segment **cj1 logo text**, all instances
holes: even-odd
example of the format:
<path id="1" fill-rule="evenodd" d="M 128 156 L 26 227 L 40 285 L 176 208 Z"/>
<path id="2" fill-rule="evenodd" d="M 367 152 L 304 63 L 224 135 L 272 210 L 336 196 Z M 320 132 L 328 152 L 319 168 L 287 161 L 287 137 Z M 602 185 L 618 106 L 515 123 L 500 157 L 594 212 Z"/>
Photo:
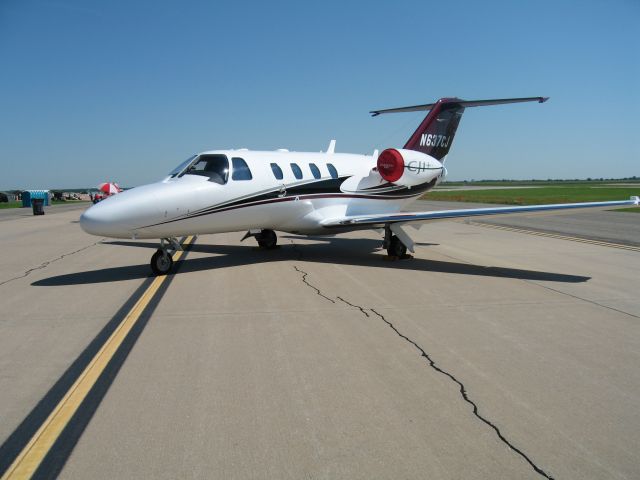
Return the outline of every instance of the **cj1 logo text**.
<path id="1" fill-rule="evenodd" d="M 448 147 L 448 144 L 450 140 L 450 137 L 444 135 L 428 134 L 422 134 L 420 141 L 420 146 L 442 147 L 444 148 Z"/>
<path id="2" fill-rule="evenodd" d="M 421 161 L 412 161 L 407 164 L 406 169 L 412 172 L 420 173 L 431 170 L 437 170 L 441 167 L 432 167 L 429 162 Z"/>

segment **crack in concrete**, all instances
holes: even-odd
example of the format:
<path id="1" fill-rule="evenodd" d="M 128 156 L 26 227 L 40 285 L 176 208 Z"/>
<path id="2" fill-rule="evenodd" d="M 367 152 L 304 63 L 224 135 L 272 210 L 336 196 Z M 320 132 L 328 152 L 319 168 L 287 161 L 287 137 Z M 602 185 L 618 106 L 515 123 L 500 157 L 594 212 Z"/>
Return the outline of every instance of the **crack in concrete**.
<path id="1" fill-rule="evenodd" d="M 332 299 L 321 293 L 320 289 L 309 283 L 307 279 L 308 273 L 300 269 L 298 266 L 294 265 L 293 268 L 298 272 L 302 274 L 302 282 L 314 290 L 315 290 L 318 295 L 335 304 L 335 300 Z M 302 261 L 302 257 L 303 255 L 301 250 L 299 249 L 297 244 L 292 239 L 291 243 L 295 252 L 297 256 L 297 260 Z"/>
<path id="2" fill-rule="evenodd" d="M 396 326 L 383 315 L 373 308 L 368 308 L 368 310 L 377 316 L 401 338 L 415 347 L 420 353 L 422 357 L 426 359 L 430 367 L 439 373 L 445 376 L 458 385 L 461 396 L 465 402 L 469 403 L 472 407 L 472 413 L 481 421 L 495 431 L 499 439 L 508 447 L 515 452 L 529 464 L 534 470 L 538 474 L 550 480 L 555 479 L 533 462 L 530 457 L 506 438 L 498 427 L 492 422 L 480 414 L 477 404 L 471 400 L 463 383 L 452 374 L 438 366 L 428 353 L 419 345 L 414 341 L 399 331 Z M 295 266 L 296 271 L 303 273 L 302 281 L 307 285 L 316 291 L 317 294 L 335 304 L 336 302 L 322 293 L 318 288 L 310 284 L 306 279 L 308 273 L 301 270 Z M 370 319 L 370 315 L 364 307 L 352 303 L 339 296 L 335 297 L 350 307 L 358 309 L 363 314 Z"/>
<path id="3" fill-rule="evenodd" d="M 336 297 L 336 298 L 346 304 L 354 308 L 356 308 L 360 310 L 366 317 L 370 317 L 369 313 L 362 307 L 351 303 L 339 296 Z"/>
<path id="4" fill-rule="evenodd" d="M 71 252 L 69 252 L 62 255 L 51 260 L 43 262 L 43 263 L 24 272 L 22 275 L 0 282 L 0 286 L 4 285 L 13 281 L 27 277 L 30 274 L 34 271 L 44 269 L 52 263 L 59 261 L 66 257 L 76 254 L 94 246 L 102 242 L 105 239 L 102 239 L 92 244 Z"/>
<path id="5" fill-rule="evenodd" d="M 463 400 L 471 405 L 473 409 L 473 414 L 480 420 L 494 430 L 500 440 L 506 445 L 520 456 L 540 475 L 550 480 L 554 478 L 548 474 L 534 463 L 523 451 L 518 448 L 505 437 L 497 426 L 479 413 L 477 404 L 469 398 L 467 391 L 463 383 L 452 374 L 438 366 L 428 353 L 419 345 L 408 337 L 399 331 L 396 326 L 383 315 L 371 307 L 369 310 L 380 318 L 384 322 L 400 337 L 415 347 L 427 361 L 430 367 L 447 377 L 459 386 L 459 390 Z"/>
<path id="6" fill-rule="evenodd" d="M 302 273 L 302 282 L 314 290 L 315 290 L 318 295 L 335 304 L 335 300 L 332 299 L 323 294 L 318 288 L 308 282 L 307 279 L 308 273 L 300 269 L 296 266 L 294 265 L 293 267 L 297 272 Z"/>
<path id="7" fill-rule="evenodd" d="M 421 356 L 427 360 L 429 366 L 439 373 L 447 377 L 452 381 L 459 386 L 460 394 L 463 400 L 471 405 L 473 415 L 493 430 L 501 441 L 513 451 L 514 451 L 532 467 L 535 472 L 549 480 L 555 479 L 534 463 L 528 455 L 518 448 L 504 436 L 499 428 L 492 422 L 480 414 L 477 404 L 469 398 L 466 388 L 463 383 L 452 374 L 438 366 L 428 353 L 419 345 L 414 341 L 399 331 L 395 325 L 379 312 L 372 308 L 367 309 L 377 316 L 401 338 L 413 346 L 420 352 Z M 335 300 L 325 295 L 315 286 L 309 283 L 307 279 L 308 273 L 300 269 L 294 265 L 294 268 L 297 272 L 302 273 L 302 282 L 314 290 L 318 295 L 335 304 Z M 336 296 L 337 299 L 349 306 L 357 309 L 369 319 L 370 315 L 364 307 L 351 303 L 340 296 Z M 294 248 L 298 254 L 298 260 L 302 260 L 302 252 L 298 249 L 296 244 L 292 241 Z"/>

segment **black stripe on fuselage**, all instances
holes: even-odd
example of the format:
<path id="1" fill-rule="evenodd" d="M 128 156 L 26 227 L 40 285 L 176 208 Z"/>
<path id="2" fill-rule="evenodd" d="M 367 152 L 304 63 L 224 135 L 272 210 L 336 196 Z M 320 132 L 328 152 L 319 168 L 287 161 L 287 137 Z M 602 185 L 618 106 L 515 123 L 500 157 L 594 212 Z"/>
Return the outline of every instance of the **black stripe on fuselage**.
<path id="1" fill-rule="evenodd" d="M 324 198 L 355 198 L 385 200 L 397 200 L 415 197 L 435 186 L 437 180 L 433 178 L 431 182 L 411 187 L 402 187 L 396 190 L 380 192 L 375 192 L 364 189 L 362 193 L 341 191 L 340 186 L 348 177 L 341 177 L 336 179 L 321 180 L 291 187 L 287 189 L 280 188 L 256 195 L 242 197 L 238 199 L 225 202 L 192 212 L 186 215 L 140 228 L 147 228 L 181 221 L 240 208 L 297 200 Z"/>
<path id="2" fill-rule="evenodd" d="M 209 212 L 224 207 L 239 205 L 249 202 L 254 202 L 264 200 L 315 193 L 341 193 L 340 188 L 343 182 L 350 177 L 345 176 L 335 179 L 334 178 L 317 181 L 306 182 L 301 184 L 294 184 L 288 188 L 284 185 L 256 194 L 244 196 L 233 200 L 231 200 L 193 212 L 185 216 L 186 219 L 191 216 Z"/>
<path id="3" fill-rule="evenodd" d="M 288 188 L 284 185 L 260 192 L 256 194 L 243 196 L 238 198 L 200 209 L 178 217 L 165 221 L 139 228 L 146 228 L 188 219 L 228 210 L 235 207 L 240 206 L 269 203 L 270 199 L 278 202 L 289 197 L 294 198 L 300 195 L 305 195 L 316 193 L 341 193 L 340 187 L 344 181 L 350 177 L 345 176 L 335 179 L 326 179 L 318 181 L 314 181 L 295 184 Z"/>

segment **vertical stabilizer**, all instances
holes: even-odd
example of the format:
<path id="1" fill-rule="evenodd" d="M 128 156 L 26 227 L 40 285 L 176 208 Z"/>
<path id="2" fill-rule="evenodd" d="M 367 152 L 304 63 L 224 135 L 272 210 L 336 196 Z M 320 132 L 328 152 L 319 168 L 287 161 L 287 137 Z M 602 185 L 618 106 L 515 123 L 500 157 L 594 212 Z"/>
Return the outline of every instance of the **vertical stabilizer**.
<path id="1" fill-rule="evenodd" d="M 442 160 L 448 153 L 464 110 L 463 106 L 455 101 L 459 99 L 441 99 L 434 106 L 404 146 L 405 149 L 418 151 L 426 154 L 438 160 Z"/>

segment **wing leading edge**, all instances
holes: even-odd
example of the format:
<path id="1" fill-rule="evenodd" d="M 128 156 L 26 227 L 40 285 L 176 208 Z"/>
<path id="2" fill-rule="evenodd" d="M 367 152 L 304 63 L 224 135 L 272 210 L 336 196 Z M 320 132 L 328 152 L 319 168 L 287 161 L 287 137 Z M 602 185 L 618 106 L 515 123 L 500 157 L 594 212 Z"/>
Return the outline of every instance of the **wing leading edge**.
<path id="1" fill-rule="evenodd" d="M 640 197 L 634 195 L 630 200 L 620 201 L 594 202 L 523 206 L 448 210 L 425 212 L 403 212 L 395 214 L 366 215 L 329 219 L 322 222 L 322 226 L 327 228 L 352 227 L 374 227 L 397 223 L 424 222 L 441 219 L 496 215 L 504 214 L 556 210 L 614 206 L 635 205 L 640 205 Z"/>

